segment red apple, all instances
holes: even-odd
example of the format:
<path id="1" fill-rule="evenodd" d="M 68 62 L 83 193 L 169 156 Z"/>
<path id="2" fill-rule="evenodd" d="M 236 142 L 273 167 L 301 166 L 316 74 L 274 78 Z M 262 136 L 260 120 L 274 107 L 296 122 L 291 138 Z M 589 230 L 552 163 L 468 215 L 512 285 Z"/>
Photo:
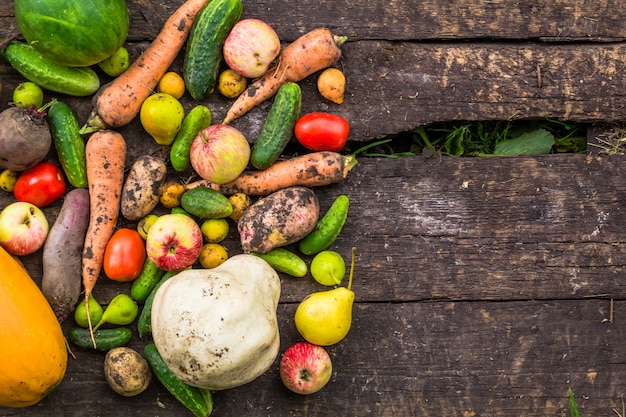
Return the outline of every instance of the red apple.
<path id="1" fill-rule="evenodd" d="M 306 395 L 314 393 L 322 389 L 330 380 L 332 373 L 332 364 L 330 356 L 323 347 L 306 342 L 298 342 L 289 347 L 284 353 L 281 359 L 279 367 L 280 376 L 282 381 L 287 388 L 296 393 Z"/>
<path id="2" fill-rule="evenodd" d="M 32 254 L 43 246 L 49 231 L 49 224 L 43 212 L 39 208 L 32 204 L 27 202 L 15 202 L 6 206 L 0 213 L 0 245 L 9 253 L 20 256 Z"/>
<path id="3" fill-rule="evenodd" d="M 258 19 L 249 18 L 240 20 L 232 29 L 225 41 L 223 48 L 223 55 L 226 63 L 232 70 L 246 78 L 257 78 L 264 74 L 268 68 L 280 52 L 281 47 L 280 40 L 273 28 L 265 22 Z"/>
<path id="4" fill-rule="evenodd" d="M 190 150 L 190 162 L 197 174 L 204 179 L 216 184 L 225 184 L 237 178 L 247 166 L 250 156 L 250 146 L 244 135 L 238 130 L 228 125 L 216 124 L 210 126 L 199 132 L 193 141 Z"/>
<path id="5" fill-rule="evenodd" d="M 200 228 L 196 222 L 189 216 L 182 214 L 166 214 L 159 217 L 150 227 L 146 237 L 146 252 L 148 257 L 161 269 L 168 271 L 176 271 L 181 270 L 190 266 L 198 259 L 203 242 Z"/>

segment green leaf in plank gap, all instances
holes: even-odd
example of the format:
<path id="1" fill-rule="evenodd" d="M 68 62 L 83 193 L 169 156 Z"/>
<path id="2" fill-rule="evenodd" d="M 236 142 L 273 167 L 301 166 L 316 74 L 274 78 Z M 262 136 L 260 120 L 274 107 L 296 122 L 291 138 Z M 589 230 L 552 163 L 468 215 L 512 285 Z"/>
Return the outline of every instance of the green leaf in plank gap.
<path id="1" fill-rule="evenodd" d="M 549 154 L 555 142 L 554 137 L 550 132 L 544 129 L 539 129 L 523 134 L 516 138 L 503 141 L 496 144 L 494 151 L 494 155 L 499 156 L 533 155 Z"/>

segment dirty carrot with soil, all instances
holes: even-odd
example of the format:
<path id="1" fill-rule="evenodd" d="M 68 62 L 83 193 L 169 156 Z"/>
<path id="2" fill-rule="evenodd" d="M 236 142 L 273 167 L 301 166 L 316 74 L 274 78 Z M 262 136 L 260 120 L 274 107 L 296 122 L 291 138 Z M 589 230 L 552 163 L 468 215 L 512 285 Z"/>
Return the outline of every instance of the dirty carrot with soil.
<path id="1" fill-rule="evenodd" d="M 239 96 L 228 111 L 222 124 L 227 124 L 241 116 L 251 109 L 275 95 L 281 86 L 288 82 L 298 82 L 310 75 L 335 63 L 342 56 L 340 47 L 348 38 L 334 35 L 328 28 L 317 28 L 300 37 L 282 50 L 275 64 L 261 77 L 249 85 L 245 91 Z"/>
<path id="2" fill-rule="evenodd" d="M 140 110 L 142 103 L 155 89 L 159 81 L 166 72 L 179 53 L 188 37 L 196 16 L 209 0 L 186 0 L 168 19 L 160 32 L 149 47 L 134 61 L 128 69 L 100 90 L 94 97 L 94 110 L 87 123 L 81 131 L 82 134 L 89 133 L 108 127 L 112 128 L 124 126 L 134 119 Z"/>
<path id="3" fill-rule="evenodd" d="M 120 133 L 109 130 L 102 130 L 92 134 L 86 144 L 86 168 L 90 201 L 89 222 L 82 254 L 82 278 L 85 295 L 86 310 L 89 311 L 89 298 L 95 286 L 102 268 L 104 252 L 107 244 L 114 231 L 120 211 L 120 205 L 124 176 L 124 170 L 126 154 L 126 141 Z M 93 335 L 91 319 L 88 313 L 89 328 Z M 92 339 L 94 346 L 96 341 Z"/>
<path id="4" fill-rule="evenodd" d="M 348 173 L 357 162 L 353 155 L 345 156 L 335 152 L 322 151 L 307 154 L 282 161 L 276 162 L 265 170 L 253 171 L 245 171 L 237 178 L 231 182 L 224 184 L 216 184 L 205 180 L 201 180 L 188 183 L 184 188 L 188 190 L 200 186 L 206 186 L 227 195 L 241 193 L 251 196 L 258 196 L 267 195 L 281 189 L 293 186 L 300 186 L 311 187 L 328 185 L 339 182 L 346 178 Z"/>

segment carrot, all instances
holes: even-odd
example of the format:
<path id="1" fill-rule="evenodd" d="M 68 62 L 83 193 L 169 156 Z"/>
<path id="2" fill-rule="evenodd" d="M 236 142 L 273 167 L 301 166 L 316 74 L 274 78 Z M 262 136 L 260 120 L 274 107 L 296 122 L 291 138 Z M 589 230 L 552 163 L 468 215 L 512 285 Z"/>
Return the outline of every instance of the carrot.
<path id="1" fill-rule="evenodd" d="M 322 151 L 311 153 L 286 160 L 276 162 L 267 169 L 258 171 L 246 171 L 233 181 L 225 184 L 217 184 L 204 180 L 194 181 L 185 185 L 186 190 L 201 186 L 205 186 L 227 195 L 241 193 L 252 196 L 260 196 L 267 195 L 281 189 L 293 186 L 305 186 L 309 187 L 322 186 L 339 182 L 346 178 L 348 173 L 356 163 L 354 156 L 345 156 L 338 153 Z"/>
<path id="2" fill-rule="evenodd" d="M 227 124 L 244 114 L 254 107 L 275 95 L 280 87 L 287 82 L 298 82 L 317 71 L 328 67 L 337 61 L 342 56 L 340 47 L 348 38 L 334 35 L 328 28 L 317 28 L 300 37 L 282 50 L 275 64 L 262 76 L 249 85 L 246 89 L 236 100 L 228 111 L 222 124 Z"/>
<path id="3" fill-rule="evenodd" d="M 94 97 L 94 110 L 87 123 L 81 130 L 81 134 L 90 133 L 107 127 L 112 128 L 124 126 L 134 119 L 138 113 L 144 100 L 153 92 L 159 81 L 166 72 L 182 48 L 189 34 L 195 18 L 199 12 L 209 0 L 187 0 L 166 21 L 161 31 L 147 49 L 133 62 L 129 68 L 110 83 L 102 87 Z"/>
<path id="4" fill-rule="evenodd" d="M 90 203 L 89 216 L 89 221 L 82 254 L 82 279 L 85 295 L 85 304 L 89 313 L 89 298 L 98 279 L 102 266 L 105 248 L 114 230 L 119 216 L 121 196 L 123 184 L 126 153 L 126 142 L 120 133 L 109 130 L 102 130 L 92 134 L 86 144 L 86 168 Z M 88 314 L 89 329 L 93 334 L 90 315 Z M 92 339 L 94 346 L 96 341 Z"/>

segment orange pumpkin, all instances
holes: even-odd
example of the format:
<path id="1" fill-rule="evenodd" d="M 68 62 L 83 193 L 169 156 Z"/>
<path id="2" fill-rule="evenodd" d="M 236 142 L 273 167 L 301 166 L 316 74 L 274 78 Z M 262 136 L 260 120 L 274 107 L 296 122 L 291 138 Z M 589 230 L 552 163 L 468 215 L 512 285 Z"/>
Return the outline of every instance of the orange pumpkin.
<path id="1" fill-rule="evenodd" d="M 63 332 L 49 304 L 39 288 L 26 271 L 13 257 L 0 246 L 0 406 L 18 408 L 30 406 L 38 403 L 61 382 L 65 374 L 68 356 Z"/>

